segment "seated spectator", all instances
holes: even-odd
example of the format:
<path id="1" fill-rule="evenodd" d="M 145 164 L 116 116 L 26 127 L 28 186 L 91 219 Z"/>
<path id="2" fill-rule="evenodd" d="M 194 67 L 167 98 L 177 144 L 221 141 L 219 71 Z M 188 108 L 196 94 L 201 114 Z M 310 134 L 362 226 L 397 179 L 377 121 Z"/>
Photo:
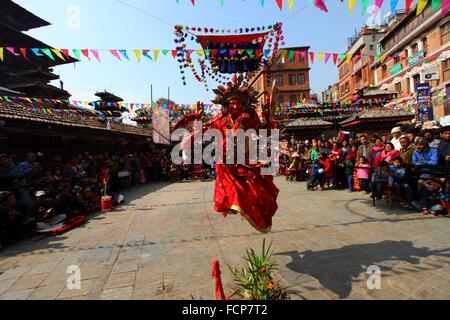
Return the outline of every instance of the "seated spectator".
<path id="1" fill-rule="evenodd" d="M 382 161 L 379 166 L 375 171 L 372 176 L 372 181 L 371 185 L 372 193 L 372 197 L 378 199 L 376 200 L 381 200 L 383 195 L 383 191 L 385 187 L 394 185 L 393 184 L 393 180 L 390 171 L 389 163 L 385 162 L 387 161 Z"/>
<path id="2" fill-rule="evenodd" d="M 384 149 L 375 160 L 375 167 L 379 167 L 380 163 L 384 161 L 390 164 L 393 164 L 394 157 L 395 158 L 399 156 L 399 151 L 397 151 L 392 143 L 386 143 Z"/>
<path id="3" fill-rule="evenodd" d="M 33 216 L 36 218 L 37 222 L 42 222 L 54 216 L 54 205 L 52 199 L 47 198 L 47 195 L 45 191 L 39 191 L 35 193 L 36 200 L 33 206 Z"/>
<path id="4" fill-rule="evenodd" d="M 400 204 L 404 207 L 411 207 L 412 196 L 412 192 L 411 187 L 407 184 L 406 179 L 406 170 L 403 165 L 403 161 L 401 157 L 396 157 L 393 162 L 393 164 L 389 167 L 393 177 L 393 181 L 394 191 L 395 198 L 400 200 Z"/>
<path id="5" fill-rule="evenodd" d="M 44 169 L 43 175 L 36 180 L 36 185 L 43 188 L 44 187 L 53 184 L 54 180 L 54 179 L 51 173 L 51 170 L 47 169 L 45 171 Z"/>
<path id="6" fill-rule="evenodd" d="M 84 206 L 86 209 L 88 213 L 94 213 L 100 210 L 100 199 L 97 193 L 93 192 L 91 188 L 87 187 L 84 191 L 83 196 Z"/>
<path id="7" fill-rule="evenodd" d="M 367 159 L 364 157 L 360 157 L 357 164 L 355 165 L 356 173 L 356 178 L 358 179 L 360 186 L 360 190 L 367 194 L 369 194 L 369 180 L 371 169 L 370 165 L 368 163 Z"/>
<path id="8" fill-rule="evenodd" d="M 5 191 L 0 193 L 0 247 L 3 245 L 9 244 L 16 241 L 26 232 L 33 230 L 36 224 L 36 220 L 23 216 L 20 211 L 16 210 L 16 198 L 13 192 Z"/>
<path id="9" fill-rule="evenodd" d="M 19 178 L 14 181 L 14 187 L 16 198 L 16 207 L 24 216 L 31 217 L 31 211 L 33 204 L 33 195 L 32 197 L 33 192 L 32 188 L 27 182 L 25 178 Z"/>
<path id="10" fill-rule="evenodd" d="M 414 166 L 422 168 L 422 169 L 427 168 L 435 168 L 438 164 L 439 156 L 437 150 L 429 148 L 428 142 L 424 139 L 419 139 L 416 144 L 416 149 L 413 154 L 412 161 Z"/>
<path id="11" fill-rule="evenodd" d="M 432 214 L 436 216 L 442 212 L 446 212 L 444 208 L 441 203 L 442 191 L 442 187 L 436 180 L 430 179 L 424 182 L 424 186 L 420 194 L 420 206 L 424 215 Z"/>
<path id="12" fill-rule="evenodd" d="M 24 177 L 23 172 L 18 165 L 15 165 L 11 157 L 6 154 L 0 154 L 0 182 L 1 190 L 11 190 L 14 186 L 14 182 L 17 178 Z"/>
<path id="13" fill-rule="evenodd" d="M 12 192 L 4 191 L 0 193 L 0 247 L 10 243 L 18 240 L 21 232 L 20 213 L 15 209 L 16 201 L 16 197 Z"/>
<path id="14" fill-rule="evenodd" d="M 68 216 L 74 216 L 82 214 L 85 214 L 84 204 L 78 199 L 73 195 L 71 193 L 70 187 L 67 185 L 62 185 L 59 190 L 59 192 L 55 199 L 55 214 L 64 214 Z"/>

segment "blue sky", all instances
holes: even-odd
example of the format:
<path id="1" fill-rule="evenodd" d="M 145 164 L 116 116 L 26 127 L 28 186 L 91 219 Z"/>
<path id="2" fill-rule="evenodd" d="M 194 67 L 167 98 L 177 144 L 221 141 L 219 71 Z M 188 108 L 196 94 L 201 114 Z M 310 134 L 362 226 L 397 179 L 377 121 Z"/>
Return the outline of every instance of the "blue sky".
<path id="1" fill-rule="evenodd" d="M 335 52 L 344 52 L 347 47 L 347 38 L 351 36 L 371 19 L 371 14 L 361 15 L 361 3 L 357 3 L 351 16 L 347 10 L 348 2 L 341 3 L 337 0 L 325 1 L 330 12 L 325 13 L 313 6 L 308 6 L 308 0 L 296 0 L 292 13 L 287 9 L 287 0 L 281 13 L 274 0 L 266 0 L 263 8 L 260 4 L 260 0 L 225 0 L 224 8 L 220 6 L 220 0 L 196 0 L 196 6 L 192 6 L 190 0 L 181 0 L 179 5 L 173 0 L 121 0 L 127 3 L 173 24 L 219 28 L 253 27 L 283 22 L 286 46 L 310 46 L 312 51 Z M 50 22 L 51 26 L 30 31 L 29 34 L 56 48 L 123 49 L 173 49 L 175 45 L 172 27 L 141 12 L 133 9 L 115 0 L 14 0 L 19 4 Z M 56 68 L 56 73 L 60 74 L 66 89 L 72 93 L 72 99 L 93 101 L 95 91 L 108 90 L 124 98 L 126 102 L 150 103 L 150 85 L 153 85 L 154 99 L 167 95 L 167 87 L 171 87 L 171 99 L 179 103 L 193 103 L 198 100 L 209 102 L 213 97 L 212 91 L 206 92 L 203 85 L 196 81 L 188 71 L 187 86 L 183 86 L 180 76 L 178 63 L 169 55 L 165 57 L 160 54 L 157 64 L 144 58 L 140 64 L 135 61 L 120 62 L 109 56 L 102 54 L 102 64 L 85 60 L 75 65 L 69 65 Z M 320 94 L 329 85 L 337 81 L 337 69 L 330 60 L 327 65 L 322 62 L 313 64 L 310 74 L 312 91 Z M 80 28 L 71 28 L 71 13 L 75 4 L 80 11 Z M 389 10 L 389 1 L 385 1 L 381 15 Z"/>

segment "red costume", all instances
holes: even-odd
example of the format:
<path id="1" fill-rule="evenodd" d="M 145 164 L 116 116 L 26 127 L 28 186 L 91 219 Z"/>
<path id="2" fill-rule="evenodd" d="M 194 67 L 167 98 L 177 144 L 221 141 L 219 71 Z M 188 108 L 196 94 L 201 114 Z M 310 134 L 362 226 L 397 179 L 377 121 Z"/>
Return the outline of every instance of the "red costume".
<path id="1" fill-rule="evenodd" d="M 273 182 L 273 176 L 261 176 L 261 170 L 262 164 L 249 164 L 248 159 L 245 165 L 233 164 L 225 164 L 225 158 L 222 164 L 216 164 L 216 178 L 214 196 L 215 210 L 225 216 L 232 214 L 239 214 L 243 217 L 258 231 L 265 233 L 271 231 L 272 219 L 278 208 L 276 201 L 279 191 Z M 256 102 L 256 98 L 249 89 L 240 86 L 242 82 L 241 76 L 237 81 L 235 79 L 229 84 L 227 89 L 220 87 L 214 91 L 217 95 L 215 102 L 223 106 L 218 115 L 206 123 L 205 127 L 217 129 L 223 133 L 223 151 L 225 156 L 227 150 L 226 139 L 226 133 L 227 129 L 235 130 L 240 129 L 262 129 L 263 126 L 252 104 Z M 203 112 L 198 113 L 200 119 Z"/>

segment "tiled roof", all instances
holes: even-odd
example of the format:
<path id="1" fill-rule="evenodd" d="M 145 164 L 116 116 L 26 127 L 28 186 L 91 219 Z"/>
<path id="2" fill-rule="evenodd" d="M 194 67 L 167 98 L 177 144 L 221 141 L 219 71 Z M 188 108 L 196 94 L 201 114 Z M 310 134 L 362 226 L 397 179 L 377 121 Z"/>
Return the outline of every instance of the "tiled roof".
<path id="1" fill-rule="evenodd" d="M 71 112 L 58 112 L 53 109 L 52 113 L 34 112 L 32 108 L 33 106 L 21 104 L 11 104 L 0 101 L 0 119 L 14 119 L 26 121 L 54 124 L 71 127 L 89 128 L 89 129 L 120 132 L 122 133 L 145 136 L 152 136 L 152 130 L 148 129 L 140 128 L 124 124 L 110 123 L 110 128 L 108 129 L 106 124 L 100 122 L 87 112 L 84 116 L 82 114 Z"/>
<path id="2" fill-rule="evenodd" d="M 342 125 L 353 122 L 353 121 L 361 119 L 379 119 L 377 120 L 384 118 L 389 121 L 390 118 L 405 117 L 411 117 L 411 120 L 415 115 L 415 113 L 408 112 L 404 111 L 388 110 L 378 110 L 376 111 L 372 110 L 370 111 L 361 113 L 346 120 L 341 122 L 340 124 Z"/>
<path id="3" fill-rule="evenodd" d="M 325 121 L 322 119 L 297 119 L 291 122 L 290 122 L 285 125 L 286 128 L 305 127 L 316 127 L 331 126 L 334 124 L 333 123 Z"/>

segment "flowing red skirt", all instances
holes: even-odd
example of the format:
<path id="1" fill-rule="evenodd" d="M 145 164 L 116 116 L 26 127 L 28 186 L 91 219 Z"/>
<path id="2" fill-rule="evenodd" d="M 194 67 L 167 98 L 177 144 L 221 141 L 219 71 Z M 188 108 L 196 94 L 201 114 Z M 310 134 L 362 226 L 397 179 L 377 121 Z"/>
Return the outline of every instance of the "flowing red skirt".
<path id="1" fill-rule="evenodd" d="M 278 209 L 277 200 L 279 191 L 273 182 L 273 176 L 263 176 L 259 174 L 259 168 L 254 168 L 248 169 L 242 168 L 235 170 L 233 166 L 228 166 L 224 164 L 216 164 L 216 179 L 214 195 L 215 210 L 221 213 L 225 216 L 232 213 L 239 213 L 257 230 L 263 233 L 270 232 L 272 224 L 272 218 Z"/>

